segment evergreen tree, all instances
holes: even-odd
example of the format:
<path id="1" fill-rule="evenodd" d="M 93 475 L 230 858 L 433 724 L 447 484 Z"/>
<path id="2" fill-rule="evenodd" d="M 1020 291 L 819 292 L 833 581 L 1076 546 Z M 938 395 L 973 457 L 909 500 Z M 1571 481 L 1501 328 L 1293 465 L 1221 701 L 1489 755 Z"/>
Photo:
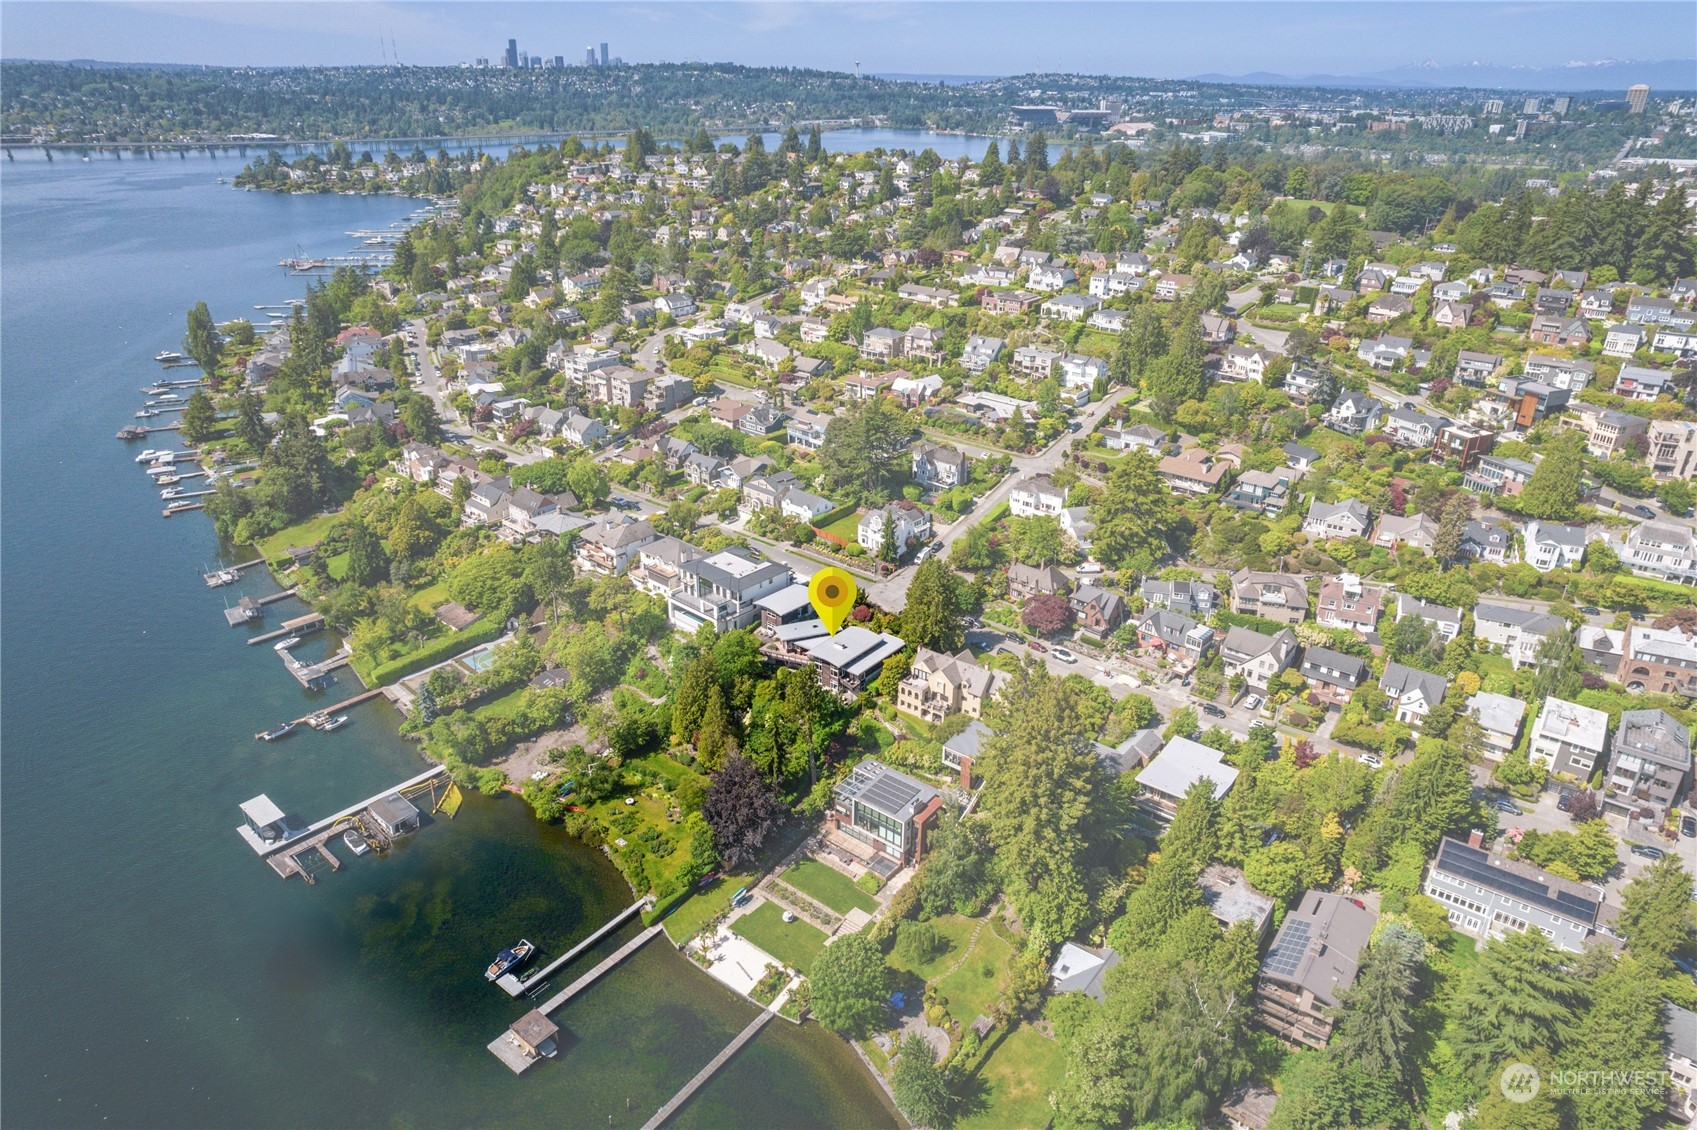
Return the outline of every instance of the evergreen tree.
<path id="1" fill-rule="evenodd" d="M 1101 764 L 1089 742 L 1095 723 L 1087 720 L 1082 699 L 1076 688 L 1032 665 L 1015 672 L 989 714 L 991 735 L 984 740 L 981 763 L 985 780 L 978 809 L 988 819 L 997 862 L 1009 897 L 1029 926 L 1049 937 L 1067 937 L 1078 927 L 1089 907 L 1083 881 L 1083 857 L 1100 822 L 1108 791 Z"/>
<path id="2" fill-rule="evenodd" d="M 918 566 L 909 587 L 906 604 L 901 615 L 901 635 L 910 647 L 923 647 L 949 654 L 957 652 L 965 645 L 965 629 L 961 609 L 961 581 L 941 559 L 935 557 Z"/>
<path id="3" fill-rule="evenodd" d="M 892 1072 L 892 1086 L 898 1106 L 915 1127 L 940 1127 L 947 1126 L 952 1099 L 945 1074 L 936 1066 L 934 1050 L 926 1039 L 917 1033 L 910 1033 L 899 1043 L 899 1054 Z"/>
<path id="4" fill-rule="evenodd" d="M 1200 401 L 1207 392 L 1206 345 L 1202 338 L 1199 318 L 1186 317 L 1182 321 L 1173 339 L 1170 351 L 1150 367 L 1144 384 L 1145 390 L 1154 401 L 1156 413 L 1167 420 L 1180 405 L 1190 401 Z"/>
<path id="5" fill-rule="evenodd" d="M 707 709 L 710 691 L 719 687 L 719 678 L 711 652 L 697 656 L 685 667 L 673 694 L 672 707 L 673 738 L 679 744 L 694 745 L 703 716 Z"/>
<path id="6" fill-rule="evenodd" d="M 1583 438 L 1576 433 L 1567 433 L 1545 445 L 1545 453 L 1517 500 L 1520 511 L 1527 516 L 1544 520 L 1564 521 L 1572 517 L 1576 508 L 1583 464 Z"/>
<path id="7" fill-rule="evenodd" d="M 1558 1049 L 1581 997 L 1580 986 L 1563 966 L 1561 956 L 1541 930 L 1512 931 L 1487 942 L 1463 976 L 1449 1007 L 1450 1041 L 1459 1061 L 1480 1075 L 1504 1063 L 1524 1059 L 1538 1051 L 1553 1053 Z"/>
<path id="8" fill-rule="evenodd" d="M 270 430 L 263 418 L 263 402 L 257 395 L 245 394 L 238 398 L 236 421 L 234 427 L 235 435 L 245 443 L 257 456 L 271 439 Z"/>
<path id="9" fill-rule="evenodd" d="M 887 975 L 883 954 L 867 930 L 841 936 L 825 948 L 815 960 L 809 976 L 809 1006 L 820 1023 L 852 1037 L 860 1037 L 878 1026 L 886 1015 L 885 990 Z"/>
<path id="10" fill-rule="evenodd" d="M 895 538 L 895 522 L 893 516 L 886 512 L 878 554 L 879 559 L 885 562 L 894 564 L 898 559 L 899 553 Z"/>
<path id="11" fill-rule="evenodd" d="M 1004 171 L 997 141 L 992 140 L 978 166 L 980 184 L 987 187 L 996 185 L 1001 181 Z"/>
<path id="12" fill-rule="evenodd" d="M 1472 504 L 1465 495 L 1457 495 L 1443 510 L 1433 542 L 1433 553 L 1438 561 L 1446 564 L 1454 561 L 1460 556 L 1467 526 L 1471 520 Z"/>
<path id="13" fill-rule="evenodd" d="M 717 768 L 722 762 L 725 754 L 732 742 L 731 720 L 722 687 L 716 684 L 709 688 L 708 697 L 697 735 L 696 746 L 698 756 L 702 763 L 710 769 Z"/>
<path id="14" fill-rule="evenodd" d="M 1668 976 L 1673 972 L 1672 958 L 1681 953 L 1690 953 L 1697 944 L 1697 929 L 1693 928 L 1690 899 L 1693 879 L 1678 858 L 1670 854 L 1657 861 L 1626 886 L 1622 899 L 1619 928 L 1638 964 L 1655 976 Z"/>
<path id="15" fill-rule="evenodd" d="M 819 125 L 814 125 L 810 129 L 806 146 L 805 159 L 809 164 L 819 161 L 823 154 L 822 135 Z"/>
<path id="16" fill-rule="evenodd" d="M 1630 957 L 1607 968 L 1590 987 L 1588 1005 L 1570 1040 L 1557 1057 L 1557 1065 L 1576 1071 L 1593 1071 L 1605 1066 L 1610 1072 L 1642 1072 L 1648 1078 L 1664 1069 L 1663 1041 L 1662 988 L 1657 979 Z M 1662 1094 L 1653 1087 L 1580 1087 L 1568 1098 L 1578 1127 L 1645 1128 L 1661 1125 Z"/>
<path id="17" fill-rule="evenodd" d="M 1667 284 L 1692 273 L 1693 245 L 1689 230 L 1693 217 L 1685 204 L 1685 192 L 1678 184 L 1668 183 L 1661 200 L 1650 208 L 1633 256 L 1632 277 L 1638 282 Z"/>
<path id="18" fill-rule="evenodd" d="M 186 352 L 196 363 L 205 375 L 209 386 L 217 385 L 217 370 L 221 357 L 222 342 L 204 300 L 195 304 L 187 313 L 187 326 L 184 342 Z"/>
<path id="19" fill-rule="evenodd" d="M 1158 472 L 1158 463 L 1151 453 L 1139 450 L 1128 454 L 1110 474 L 1102 495 L 1091 508 L 1091 516 L 1096 524 L 1093 540 L 1093 552 L 1097 559 L 1115 568 L 1124 568 L 1139 558 L 1151 565 L 1169 553 L 1167 536 L 1177 525 L 1179 514 L 1171 491 Z"/>
<path id="20" fill-rule="evenodd" d="M 1329 1051 L 1334 1058 L 1371 1075 L 1393 1080 L 1400 1091 L 1407 1092 L 1414 1060 L 1408 1052 L 1414 1028 L 1411 1018 L 1418 981 L 1419 961 L 1416 944 L 1395 934 L 1381 937 L 1369 950 L 1360 967 L 1354 985 L 1342 995 L 1338 1022 Z"/>
<path id="21" fill-rule="evenodd" d="M 217 427 L 217 412 L 210 397 L 202 387 L 194 391 L 187 402 L 181 417 L 180 436 L 189 445 L 197 445 L 212 437 Z"/>
<path id="22" fill-rule="evenodd" d="M 349 536 L 346 580 L 355 587 L 368 588 L 388 579 L 390 566 L 389 558 L 378 535 L 363 520 L 355 519 Z"/>

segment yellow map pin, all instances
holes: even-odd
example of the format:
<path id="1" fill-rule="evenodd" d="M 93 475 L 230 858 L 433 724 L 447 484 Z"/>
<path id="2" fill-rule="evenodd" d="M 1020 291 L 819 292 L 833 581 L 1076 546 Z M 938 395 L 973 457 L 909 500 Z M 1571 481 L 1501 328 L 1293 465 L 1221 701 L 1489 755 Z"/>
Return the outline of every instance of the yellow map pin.
<path id="1" fill-rule="evenodd" d="M 852 576 L 841 569 L 833 567 L 823 567 L 813 576 L 808 587 L 810 602 L 832 636 L 836 633 L 852 611 L 857 597 L 857 586 Z"/>

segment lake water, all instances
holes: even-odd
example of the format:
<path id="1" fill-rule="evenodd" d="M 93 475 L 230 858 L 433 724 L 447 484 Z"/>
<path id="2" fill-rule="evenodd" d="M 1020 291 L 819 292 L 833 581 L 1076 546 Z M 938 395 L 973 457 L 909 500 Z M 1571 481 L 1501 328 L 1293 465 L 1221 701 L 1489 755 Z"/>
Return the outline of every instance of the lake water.
<path id="1" fill-rule="evenodd" d="M 275 265 L 301 247 L 314 256 L 350 251 L 349 230 L 389 226 L 414 208 L 395 197 L 278 197 L 215 185 L 241 169 L 240 155 L 40 157 L 0 160 L 0 371 L 3 375 L 3 681 L 5 826 L 3 1080 L 7 1122 L 20 1126 L 638 1126 L 755 1015 L 752 1009 L 658 940 L 558 1014 L 567 1045 L 558 1059 L 515 1079 L 483 1046 L 522 1011 L 480 975 L 496 951 L 522 935 L 559 954 L 632 897 L 605 858 L 534 820 L 519 800 L 470 797 L 457 818 L 434 823 L 388 856 L 353 859 L 314 886 L 277 878 L 234 834 L 240 802 L 261 792 L 311 820 L 416 774 L 422 763 L 381 701 L 355 708 L 349 727 L 262 745 L 251 736 L 309 705 L 270 647 L 248 648 L 220 615 L 228 599 L 274 587 L 258 570 L 235 587 L 209 591 L 199 579 L 221 551 L 202 515 L 161 518 L 161 501 L 133 460 L 142 445 L 114 441 L 160 373 L 152 354 L 180 347 L 186 307 L 203 298 L 220 321 L 299 295 L 304 284 Z M 817 1027 L 773 1023 L 679 1116 L 679 1125 L 882 1126 L 896 1122 L 883 1094 L 845 1045 Z M 349 674 L 319 704 L 358 690 Z"/>

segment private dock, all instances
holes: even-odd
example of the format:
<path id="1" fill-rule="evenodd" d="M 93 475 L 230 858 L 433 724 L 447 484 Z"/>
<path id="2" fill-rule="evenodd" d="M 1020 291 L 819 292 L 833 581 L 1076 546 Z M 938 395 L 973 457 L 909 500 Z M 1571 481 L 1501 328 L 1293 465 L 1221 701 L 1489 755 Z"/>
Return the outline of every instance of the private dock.
<path id="1" fill-rule="evenodd" d="M 265 617 L 264 606 L 296 595 L 298 589 L 293 587 L 262 597 L 242 596 L 234 606 L 223 609 L 228 626 L 235 627 L 261 620 Z M 180 510 L 186 510 L 190 507 L 184 507 Z"/>
<path id="2" fill-rule="evenodd" d="M 249 561 L 229 566 L 204 574 L 203 578 L 209 585 L 219 578 L 220 574 L 230 572 L 239 575 L 249 568 L 265 563 L 263 558 L 256 558 Z"/>
<path id="3" fill-rule="evenodd" d="M 690 1100 L 697 1091 L 704 1085 L 760 1031 L 776 1013 L 774 1008 L 763 1008 L 757 1017 L 654 1115 L 643 1125 L 642 1130 L 657 1130 Z"/>
<path id="4" fill-rule="evenodd" d="M 437 764 L 425 772 L 317 822 L 293 836 L 268 841 L 260 835 L 261 828 L 283 828 L 285 817 L 281 810 L 263 794 L 242 805 L 246 822 L 235 829 L 245 842 L 283 879 L 299 875 L 313 883 L 312 871 L 301 862 L 303 856 L 317 853 L 335 871 L 341 864 L 325 845 L 334 836 L 353 826 L 380 851 L 388 849 L 395 837 L 417 829 L 419 817 L 417 809 L 411 806 L 410 797 L 428 791 L 433 795 L 447 769 Z M 392 798 L 402 798 L 401 810 L 411 816 L 397 824 Z"/>
<path id="5" fill-rule="evenodd" d="M 191 504 L 182 506 L 168 507 L 162 511 L 162 516 L 168 518 L 178 514 L 204 510 L 204 504 L 198 503 Z"/>
<path id="6" fill-rule="evenodd" d="M 382 688 L 368 690 L 327 708 L 321 709 L 293 720 L 291 724 L 298 725 L 306 724 L 314 717 L 320 715 L 333 715 L 369 700 L 384 693 Z"/>
<path id="7" fill-rule="evenodd" d="M 533 1016 L 539 1016 L 545 1020 L 549 1014 L 560 1008 L 663 931 L 663 926 L 657 924 L 644 930 L 588 972 L 516 1022 L 520 1025 Z M 516 1025 L 501 1033 L 487 1045 L 488 1050 L 516 1074 L 521 1074 L 539 1060 L 537 1056 L 528 1054 L 513 1040 Z"/>
<path id="8" fill-rule="evenodd" d="M 278 653 L 282 658 L 286 669 L 308 690 L 322 690 L 334 682 L 331 673 L 351 663 L 351 653 L 345 649 L 316 664 L 307 664 L 295 659 L 287 650 Z"/>
<path id="9" fill-rule="evenodd" d="M 266 643 L 294 634 L 312 633 L 322 629 L 324 622 L 324 616 L 316 611 L 308 614 L 285 621 L 279 629 L 250 637 L 246 642 L 250 646 Z"/>
<path id="10" fill-rule="evenodd" d="M 650 903 L 646 898 L 638 901 L 612 917 L 609 921 L 562 956 L 538 970 L 522 981 L 512 973 L 505 974 L 495 982 L 512 998 L 516 998 L 530 991 L 532 985 L 539 990 L 548 977 L 618 928 Z M 367 696 L 378 692 L 367 692 Z"/>

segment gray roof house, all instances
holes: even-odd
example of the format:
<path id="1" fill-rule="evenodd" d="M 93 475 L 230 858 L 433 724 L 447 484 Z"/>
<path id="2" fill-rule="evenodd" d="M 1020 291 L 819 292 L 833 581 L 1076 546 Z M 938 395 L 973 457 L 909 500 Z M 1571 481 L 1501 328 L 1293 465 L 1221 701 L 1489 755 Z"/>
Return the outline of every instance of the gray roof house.
<path id="1" fill-rule="evenodd" d="M 1364 537 L 1371 527 L 1370 512 L 1366 504 L 1354 499 L 1348 499 L 1334 503 L 1314 501 L 1302 527 L 1303 532 L 1309 536 L 1329 540 Z"/>
<path id="2" fill-rule="evenodd" d="M 1417 727 L 1432 708 L 1442 701 L 1447 690 L 1447 680 L 1442 676 L 1393 662 L 1388 662 L 1379 683 L 1380 688 L 1387 694 L 1395 708 L 1397 720 Z"/>
<path id="3" fill-rule="evenodd" d="M 1377 922 L 1377 915 L 1346 896 L 1308 890 L 1286 916 L 1262 962 L 1255 989 L 1255 1015 L 1262 1025 L 1289 1045 L 1319 1049 L 1329 1042 L 1341 994 L 1354 984 L 1361 958 Z"/>

